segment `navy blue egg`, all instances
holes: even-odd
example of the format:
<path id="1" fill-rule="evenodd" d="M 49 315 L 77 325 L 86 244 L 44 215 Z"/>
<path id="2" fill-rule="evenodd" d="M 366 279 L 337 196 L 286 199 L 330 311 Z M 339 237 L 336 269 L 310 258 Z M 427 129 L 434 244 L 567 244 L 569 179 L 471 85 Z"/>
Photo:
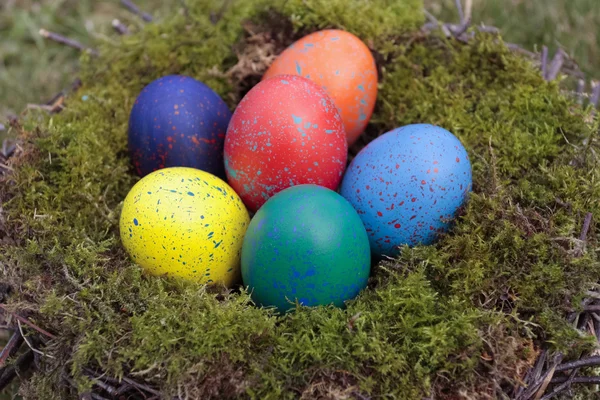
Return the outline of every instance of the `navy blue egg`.
<path id="1" fill-rule="evenodd" d="M 340 192 L 356 209 L 367 231 L 372 252 L 377 256 L 396 256 L 399 252 L 399 246 L 431 245 L 439 237 L 439 233 L 447 232 L 460 207 L 465 204 L 472 186 L 472 172 L 468 154 L 459 139 L 445 129 L 427 124 L 414 124 L 398 128 L 386 133 L 367 145 L 351 162 L 343 179 Z"/>
<path id="2" fill-rule="evenodd" d="M 168 167 L 190 167 L 200 169 L 224 179 L 225 175 L 223 159 L 223 150 L 226 131 L 231 117 L 231 113 L 224 101 L 210 87 L 190 77 L 181 75 L 170 75 L 156 79 L 143 89 L 136 100 L 129 118 L 128 142 L 130 155 L 134 166 L 139 176 L 144 176 L 156 170 Z"/>

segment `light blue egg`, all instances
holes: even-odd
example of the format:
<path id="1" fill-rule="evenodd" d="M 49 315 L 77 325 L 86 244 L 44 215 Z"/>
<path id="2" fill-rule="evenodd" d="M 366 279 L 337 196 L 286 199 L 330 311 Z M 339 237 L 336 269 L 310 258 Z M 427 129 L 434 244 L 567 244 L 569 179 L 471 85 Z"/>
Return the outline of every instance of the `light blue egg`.
<path id="1" fill-rule="evenodd" d="M 427 124 L 414 124 L 398 128 L 386 133 L 367 145 L 351 163 L 343 179 L 340 192 L 356 209 L 366 228 L 373 254 L 379 256 L 396 256 L 399 252 L 399 246 L 431 245 L 441 234 L 448 231 L 460 207 L 465 204 L 472 186 L 472 172 L 468 154 L 459 139 L 443 128 Z"/>

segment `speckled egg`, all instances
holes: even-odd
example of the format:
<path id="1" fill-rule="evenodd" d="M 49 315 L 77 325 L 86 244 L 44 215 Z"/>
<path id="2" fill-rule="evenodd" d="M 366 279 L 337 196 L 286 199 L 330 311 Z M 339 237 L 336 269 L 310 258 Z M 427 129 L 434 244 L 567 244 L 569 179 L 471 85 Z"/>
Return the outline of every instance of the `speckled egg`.
<path id="1" fill-rule="evenodd" d="M 431 245 L 441 233 L 448 230 L 458 210 L 466 201 L 472 185 L 472 173 L 468 154 L 459 140 L 445 129 L 427 124 L 414 124 L 398 128 L 382 135 L 366 146 L 352 161 L 343 179 L 340 192 L 356 209 L 366 227 L 373 253 L 378 256 L 396 256 L 401 245 Z"/>
<path id="2" fill-rule="evenodd" d="M 223 152 L 224 140 L 231 113 L 224 101 L 208 86 L 188 76 L 170 75 L 159 78 L 147 85 L 138 96 L 132 108 L 129 119 L 128 144 L 133 164 L 138 174 L 144 176 L 151 172 L 162 168 L 180 166 L 201 169 L 224 179 Z"/>
<path id="3" fill-rule="evenodd" d="M 303 77 L 283 75 L 261 82 L 249 91 L 236 108 L 227 131 L 224 153 L 225 167 L 228 181 L 251 211 L 256 211 L 274 194 L 290 186 L 301 184 L 315 184 L 335 190 L 340 183 L 347 159 L 347 146 L 343 125 L 339 114 L 329 97 L 321 87 Z"/>
<path id="4" fill-rule="evenodd" d="M 267 79 L 280 74 L 291 74 L 306 77 L 323 87 L 333 100 L 340 112 L 345 128 L 349 146 L 353 144 L 364 130 L 373 112 L 377 95 L 377 85 L 378 75 L 375 61 L 368 47 L 357 36 L 342 30 L 323 30 L 308 35 L 294 43 L 277 57 L 262 79 Z"/>
<path id="5" fill-rule="evenodd" d="M 221 283 L 229 287 L 240 279 L 240 261 L 243 238 L 249 223 L 249 215 L 241 200 L 229 185 L 217 177 L 204 171 L 185 167 L 173 167 L 159 170 L 147 175 L 134 185 L 125 199 L 120 220 L 121 239 L 126 250 L 136 263 L 153 275 L 171 275 L 202 283 Z"/>
<path id="6" fill-rule="evenodd" d="M 265 307 L 273 306 L 282 311 L 292 308 L 296 302 L 306 306 L 329 305 L 343 306 L 345 301 L 353 298 L 366 286 L 370 270 L 370 251 L 368 238 L 361 220 L 350 204 L 335 191 L 316 185 L 298 185 L 281 191 L 266 202 L 253 218 L 247 231 L 242 250 L 242 277 L 256 303 Z"/>

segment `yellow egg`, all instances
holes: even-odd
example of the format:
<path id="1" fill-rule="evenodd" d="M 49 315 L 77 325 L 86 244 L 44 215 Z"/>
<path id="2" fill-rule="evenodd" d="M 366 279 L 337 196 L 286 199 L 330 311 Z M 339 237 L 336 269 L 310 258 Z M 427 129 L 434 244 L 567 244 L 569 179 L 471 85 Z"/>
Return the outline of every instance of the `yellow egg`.
<path id="1" fill-rule="evenodd" d="M 182 167 L 160 169 L 147 175 L 134 185 L 125 199 L 120 221 L 120 229 L 123 245 L 134 261 L 151 274 L 175 276 L 202 283 L 221 283 L 229 287 L 240 279 L 240 258 L 243 239 L 250 220 L 248 212 L 240 198 L 228 184 L 216 176 L 198 169 Z"/>

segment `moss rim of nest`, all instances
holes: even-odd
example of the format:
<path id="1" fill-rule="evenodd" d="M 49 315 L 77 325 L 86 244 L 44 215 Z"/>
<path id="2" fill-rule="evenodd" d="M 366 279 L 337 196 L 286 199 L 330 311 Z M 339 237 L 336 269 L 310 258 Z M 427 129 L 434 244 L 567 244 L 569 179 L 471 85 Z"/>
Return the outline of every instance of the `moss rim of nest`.
<path id="1" fill-rule="evenodd" d="M 167 396 L 214 398 L 312 398 L 457 396 L 488 397 L 514 396 L 543 346 L 576 358 L 593 347 L 591 335 L 583 336 L 563 317 L 577 312 L 581 299 L 600 277 L 597 223 L 592 225 L 585 241 L 577 239 L 587 212 L 600 216 L 600 173 L 597 167 L 598 122 L 562 94 L 557 82 L 546 82 L 528 61 L 510 52 L 496 35 L 479 33 L 467 43 L 417 30 L 423 23 L 420 0 L 359 2 L 313 0 L 243 1 L 227 8 L 215 25 L 208 17 L 220 2 L 199 0 L 187 3 L 186 12 L 104 48 L 100 59 L 83 57 L 83 85 L 60 115 L 23 121 L 20 156 L 12 160 L 13 173 L 4 176 L 0 196 L 3 202 L 2 245 L 3 280 L 14 288 L 7 307 L 52 332 L 54 340 L 38 334 L 40 348 L 47 356 L 36 357 L 37 371 L 21 391 L 31 398 L 70 398 L 91 388 L 106 395 L 98 383 L 117 385 L 107 377 L 131 379 Z M 377 107 L 366 136 L 373 137 L 397 126 L 423 121 L 446 127 L 463 141 L 473 161 L 474 194 L 454 230 L 434 246 L 405 249 L 397 260 L 380 263 L 367 289 L 344 310 L 329 308 L 301 309 L 282 318 L 254 307 L 244 290 L 228 291 L 142 275 L 120 247 L 117 228 L 120 204 L 135 180 L 126 152 L 126 121 L 131 104 L 144 84 L 167 73 L 184 73 L 205 81 L 233 106 L 257 80 L 271 57 L 302 34 L 327 27 L 345 28 L 361 37 L 376 53 L 381 79 Z"/>

